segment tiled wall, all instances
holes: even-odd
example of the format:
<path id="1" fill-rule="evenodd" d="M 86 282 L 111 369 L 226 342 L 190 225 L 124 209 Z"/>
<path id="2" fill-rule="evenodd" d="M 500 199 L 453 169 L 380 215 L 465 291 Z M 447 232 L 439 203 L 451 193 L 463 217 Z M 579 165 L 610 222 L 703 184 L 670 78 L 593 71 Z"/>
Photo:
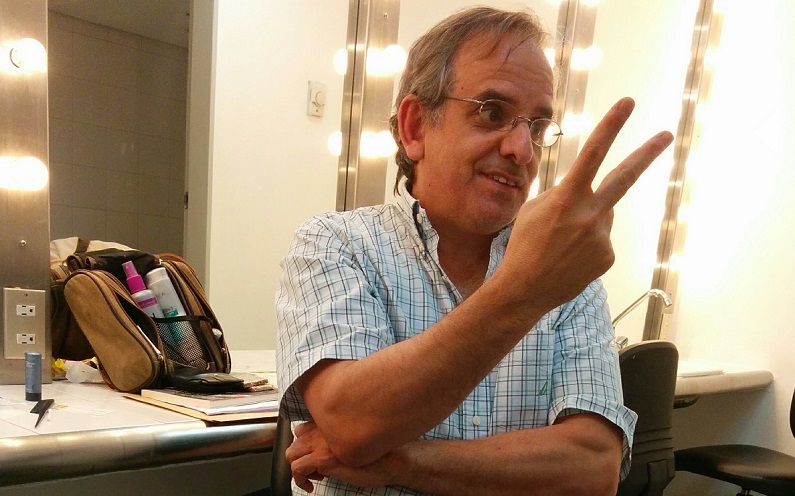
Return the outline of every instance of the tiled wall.
<path id="1" fill-rule="evenodd" d="M 145 251 L 182 253 L 183 233 L 183 195 L 185 180 L 186 105 L 188 49 L 50 12 L 49 19 L 49 106 L 51 239 L 74 236 L 120 242 Z"/>

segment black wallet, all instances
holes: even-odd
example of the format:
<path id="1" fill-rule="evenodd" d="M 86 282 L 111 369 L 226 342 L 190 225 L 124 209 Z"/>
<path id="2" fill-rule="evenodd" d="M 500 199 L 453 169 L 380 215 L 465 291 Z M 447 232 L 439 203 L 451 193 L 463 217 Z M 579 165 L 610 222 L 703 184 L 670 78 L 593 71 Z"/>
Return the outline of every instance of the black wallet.
<path id="1" fill-rule="evenodd" d="M 243 379 L 221 372 L 209 372 L 204 370 L 185 367 L 176 370 L 167 377 L 167 386 L 186 391 L 213 393 L 240 391 L 244 391 L 244 383 Z"/>

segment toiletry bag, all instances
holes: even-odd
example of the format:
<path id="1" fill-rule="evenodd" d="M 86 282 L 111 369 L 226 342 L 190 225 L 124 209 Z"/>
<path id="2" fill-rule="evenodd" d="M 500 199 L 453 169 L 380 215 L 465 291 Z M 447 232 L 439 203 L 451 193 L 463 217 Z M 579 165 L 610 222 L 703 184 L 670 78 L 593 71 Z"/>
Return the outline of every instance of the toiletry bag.
<path id="1" fill-rule="evenodd" d="M 70 257 L 69 266 L 73 268 L 81 264 L 86 268 L 77 268 L 66 278 L 63 292 L 71 314 L 96 355 L 105 381 L 117 390 L 133 393 L 143 388 L 155 388 L 169 385 L 176 372 L 187 368 L 212 372 L 229 372 L 231 368 L 230 356 L 221 327 L 207 300 L 202 287 L 192 267 L 177 255 L 165 254 L 151 257 L 161 266 L 165 267 L 186 311 L 186 316 L 161 319 L 153 319 L 139 308 L 120 279 L 110 271 L 97 268 L 95 255 L 85 253 Z M 135 266 L 145 274 L 149 261 Z M 174 335 L 181 335 L 181 341 L 175 344 Z"/>
<path id="2" fill-rule="evenodd" d="M 83 268 L 111 270 L 115 265 L 121 271 L 121 263 L 131 259 L 139 270 L 147 271 L 159 263 L 154 256 L 115 242 L 96 240 L 88 240 L 76 237 L 53 240 L 50 244 L 50 295 L 51 349 L 52 357 L 78 361 L 89 359 L 95 356 L 94 351 L 73 316 L 63 294 L 65 282 L 71 272 Z M 124 277 L 123 272 L 113 272 L 118 277 Z M 150 265 L 143 268 L 142 261 Z"/>

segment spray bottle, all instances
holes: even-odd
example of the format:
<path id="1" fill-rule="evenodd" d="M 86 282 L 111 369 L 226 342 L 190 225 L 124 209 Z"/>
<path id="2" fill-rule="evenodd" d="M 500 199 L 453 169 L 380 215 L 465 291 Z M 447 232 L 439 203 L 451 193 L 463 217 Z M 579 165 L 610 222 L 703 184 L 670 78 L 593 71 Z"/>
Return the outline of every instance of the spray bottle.
<path id="1" fill-rule="evenodd" d="M 126 277 L 126 284 L 131 293 L 132 298 L 136 301 L 137 305 L 150 317 L 163 318 L 163 314 L 154 292 L 146 288 L 142 278 L 138 273 L 132 261 L 129 261 L 122 264 Z"/>

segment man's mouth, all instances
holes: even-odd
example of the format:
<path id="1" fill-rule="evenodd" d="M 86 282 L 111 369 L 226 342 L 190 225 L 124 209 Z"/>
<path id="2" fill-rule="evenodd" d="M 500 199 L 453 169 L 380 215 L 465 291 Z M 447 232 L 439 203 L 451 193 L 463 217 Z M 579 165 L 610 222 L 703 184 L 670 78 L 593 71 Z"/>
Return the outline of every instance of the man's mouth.
<path id="1" fill-rule="evenodd" d="M 500 176 L 494 175 L 490 177 L 495 181 L 499 182 L 499 183 L 513 187 L 516 187 L 517 185 L 516 183 L 505 178 Z"/>

